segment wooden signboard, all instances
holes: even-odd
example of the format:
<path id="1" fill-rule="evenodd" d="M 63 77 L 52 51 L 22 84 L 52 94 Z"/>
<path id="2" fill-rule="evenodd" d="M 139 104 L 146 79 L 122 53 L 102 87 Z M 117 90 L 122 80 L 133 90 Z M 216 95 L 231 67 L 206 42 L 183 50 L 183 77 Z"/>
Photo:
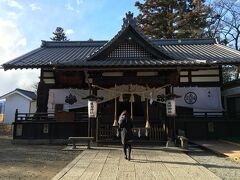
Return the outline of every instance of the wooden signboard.
<path id="1" fill-rule="evenodd" d="M 75 118 L 75 113 L 73 112 L 66 112 L 62 111 L 64 112 L 56 112 L 56 121 L 59 122 L 73 122 Z"/>

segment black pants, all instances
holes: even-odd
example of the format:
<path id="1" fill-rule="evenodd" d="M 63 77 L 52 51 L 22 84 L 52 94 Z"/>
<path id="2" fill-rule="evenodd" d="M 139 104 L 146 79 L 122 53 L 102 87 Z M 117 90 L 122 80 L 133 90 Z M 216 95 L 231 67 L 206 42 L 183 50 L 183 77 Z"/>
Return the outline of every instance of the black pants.
<path id="1" fill-rule="evenodd" d="M 125 156 L 127 156 L 127 149 L 129 149 L 129 156 L 131 154 L 131 150 L 132 148 L 130 143 L 126 143 L 123 145 L 124 151 Z"/>

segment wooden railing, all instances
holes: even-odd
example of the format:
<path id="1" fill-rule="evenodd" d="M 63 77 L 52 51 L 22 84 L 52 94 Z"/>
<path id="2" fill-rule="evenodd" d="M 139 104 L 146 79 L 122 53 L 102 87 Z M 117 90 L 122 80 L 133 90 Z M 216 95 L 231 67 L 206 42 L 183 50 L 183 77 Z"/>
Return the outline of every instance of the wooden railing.
<path id="1" fill-rule="evenodd" d="M 210 119 L 227 120 L 239 120 L 240 118 L 240 114 L 239 112 L 233 113 L 229 113 L 222 111 L 218 111 L 220 112 L 201 112 L 185 113 L 183 114 L 179 113 L 177 114 L 176 119 L 186 120 L 195 119 L 210 120 Z"/>
<path id="2" fill-rule="evenodd" d="M 88 112 L 75 112 L 75 121 L 87 122 L 88 120 Z"/>
<path id="3" fill-rule="evenodd" d="M 113 128 L 112 124 L 100 124 L 99 127 L 99 131 L 98 135 L 99 135 L 98 139 L 101 140 L 112 140 L 116 135 L 116 128 Z"/>
<path id="4" fill-rule="evenodd" d="M 181 118 L 192 118 L 197 117 L 195 118 L 201 117 L 199 118 L 203 117 L 201 118 L 209 117 L 207 118 L 216 117 L 224 117 L 226 114 L 222 111 L 218 111 L 220 112 L 199 112 L 187 113 L 183 113 L 183 114 L 180 112 L 178 112 L 176 117 Z"/>
<path id="5" fill-rule="evenodd" d="M 164 139 L 165 139 L 166 135 L 164 127 L 159 124 L 160 125 L 153 125 L 151 128 L 147 129 L 143 127 L 135 127 L 132 129 L 133 133 L 134 139 L 147 139 L 153 141 L 160 141 Z M 118 131 L 117 128 L 113 127 L 112 124 L 100 124 L 99 127 L 99 140 L 106 140 L 104 141 L 111 140 L 117 138 L 117 133 L 119 133 L 118 135 L 120 136 L 120 132 L 116 132 Z"/>
<path id="6" fill-rule="evenodd" d="M 56 121 L 56 114 L 54 113 L 23 113 L 19 113 L 17 109 L 15 115 L 15 122 L 18 121 L 49 121 Z M 88 116 L 87 112 L 74 112 L 74 120 L 80 122 L 87 122 L 88 120 Z"/>
<path id="7" fill-rule="evenodd" d="M 20 121 L 46 121 L 46 120 L 50 121 L 54 121 L 56 120 L 55 118 L 55 114 L 53 113 L 17 113 L 19 114 L 15 115 L 15 122 Z"/>

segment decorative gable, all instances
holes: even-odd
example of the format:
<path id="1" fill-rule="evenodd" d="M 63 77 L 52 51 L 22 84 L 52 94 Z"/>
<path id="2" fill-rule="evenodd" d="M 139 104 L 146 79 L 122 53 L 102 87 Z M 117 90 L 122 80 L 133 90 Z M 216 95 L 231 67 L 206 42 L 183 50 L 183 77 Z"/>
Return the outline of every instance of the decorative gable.
<path id="1" fill-rule="evenodd" d="M 143 58 L 152 59 L 154 58 L 152 54 L 150 54 L 147 50 L 142 47 L 137 43 L 133 42 L 128 42 L 130 43 L 123 43 L 121 44 L 111 52 L 108 54 L 108 58 L 132 58 Z"/>
<path id="2" fill-rule="evenodd" d="M 167 59 L 171 59 L 168 55 L 163 52 L 150 40 L 145 36 L 137 26 L 135 18 L 133 18 L 133 14 L 129 12 L 129 13 L 126 14 L 126 18 L 123 19 L 124 24 L 123 22 L 122 28 L 115 37 L 99 49 L 92 53 L 87 59 L 87 61 L 96 60 L 105 60 L 109 58 L 112 59 L 118 58 L 127 59 L 140 59 L 138 60 L 145 59 L 159 59 L 163 60 Z"/>

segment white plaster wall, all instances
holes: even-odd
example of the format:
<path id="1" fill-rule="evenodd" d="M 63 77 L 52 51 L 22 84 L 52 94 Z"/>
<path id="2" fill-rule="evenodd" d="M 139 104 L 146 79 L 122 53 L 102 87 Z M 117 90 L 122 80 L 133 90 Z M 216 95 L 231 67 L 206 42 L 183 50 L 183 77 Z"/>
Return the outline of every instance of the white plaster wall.
<path id="1" fill-rule="evenodd" d="M 31 101 L 30 106 L 30 113 L 35 113 L 37 109 L 36 105 L 37 105 L 36 101 Z"/>
<path id="2" fill-rule="evenodd" d="M 14 94 L 6 98 L 5 111 L 4 123 L 7 124 L 14 122 L 15 116 L 15 112 L 17 108 L 19 113 L 29 113 L 30 107 L 30 100 L 27 99 L 18 94 Z"/>

